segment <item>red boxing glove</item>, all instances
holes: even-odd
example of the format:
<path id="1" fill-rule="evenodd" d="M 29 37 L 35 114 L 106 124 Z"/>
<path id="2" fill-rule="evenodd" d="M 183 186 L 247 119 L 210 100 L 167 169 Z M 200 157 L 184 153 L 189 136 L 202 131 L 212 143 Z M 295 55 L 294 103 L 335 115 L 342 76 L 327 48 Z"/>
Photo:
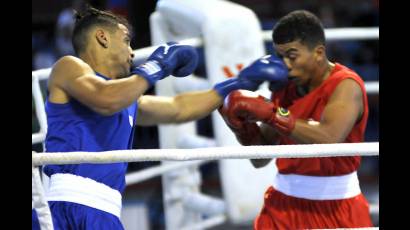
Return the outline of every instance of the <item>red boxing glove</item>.
<path id="1" fill-rule="evenodd" d="M 294 129 L 296 120 L 290 112 L 290 111 L 284 108 L 280 107 L 279 107 L 274 115 L 270 121 L 266 122 L 267 123 L 274 127 L 280 134 L 285 136 L 289 136 L 293 130 Z"/>
<path id="2" fill-rule="evenodd" d="M 252 122 L 246 121 L 243 117 L 237 116 L 232 112 L 233 106 L 239 101 L 248 99 L 241 91 L 237 90 L 230 93 L 228 97 L 226 97 L 225 102 L 218 110 L 221 115 L 228 126 L 235 134 L 239 142 L 243 145 L 256 145 L 261 144 L 261 140 L 262 136 L 261 135 L 260 130 L 256 122 Z"/>
<path id="3" fill-rule="evenodd" d="M 295 126 L 295 119 L 291 114 L 289 110 L 280 107 L 278 108 L 275 104 L 261 96 L 253 97 L 246 97 L 241 94 L 240 96 L 232 96 L 234 100 L 230 102 L 230 113 L 231 121 L 235 122 L 238 120 L 244 120 L 250 122 L 261 121 L 268 124 L 272 126 L 281 134 L 287 136 L 292 132 Z"/>

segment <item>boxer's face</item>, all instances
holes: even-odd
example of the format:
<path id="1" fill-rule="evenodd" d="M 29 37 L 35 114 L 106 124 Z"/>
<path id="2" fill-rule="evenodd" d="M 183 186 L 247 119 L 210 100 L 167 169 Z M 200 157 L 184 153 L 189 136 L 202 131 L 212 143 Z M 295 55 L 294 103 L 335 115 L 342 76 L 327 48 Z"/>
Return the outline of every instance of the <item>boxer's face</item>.
<path id="1" fill-rule="evenodd" d="M 275 44 L 275 50 L 278 56 L 283 59 L 287 66 L 289 70 L 289 80 L 294 81 L 296 85 L 301 86 L 307 85 L 313 77 L 315 72 L 318 67 L 317 57 L 318 57 L 317 51 L 317 47 L 310 49 L 307 45 L 303 44 L 299 41 L 288 42 L 290 43 L 279 44 Z"/>
<path id="2" fill-rule="evenodd" d="M 109 54 L 110 52 L 110 57 L 117 65 L 119 69 L 120 77 L 125 77 L 129 75 L 132 62 L 133 55 L 132 50 L 130 46 L 130 35 L 128 29 L 123 24 L 118 24 L 118 27 L 112 35 L 111 44 Z"/>

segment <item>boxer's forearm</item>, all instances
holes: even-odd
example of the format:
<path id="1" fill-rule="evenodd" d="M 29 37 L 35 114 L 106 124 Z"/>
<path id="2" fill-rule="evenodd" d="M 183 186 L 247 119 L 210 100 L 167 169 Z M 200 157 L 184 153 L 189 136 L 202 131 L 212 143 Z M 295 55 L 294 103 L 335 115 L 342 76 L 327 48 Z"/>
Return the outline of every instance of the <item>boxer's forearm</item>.
<path id="1" fill-rule="evenodd" d="M 314 122 L 302 120 L 296 120 L 295 127 L 290 136 L 296 143 L 301 144 L 308 144 L 331 143 L 338 143 L 342 142 L 345 138 L 347 134 L 346 135 L 339 132 L 337 132 L 330 127 L 322 124 L 319 122 Z"/>
<path id="2" fill-rule="evenodd" d="M 191 92 L 178 95 L 174 98 L 174 102 L 179 110 L 178 115 L 176 118 L 176 123 L 186 122 L 203 118 L 222 105 L 223 100 L 215 90 L 206 90 L 208 91 Z"/>

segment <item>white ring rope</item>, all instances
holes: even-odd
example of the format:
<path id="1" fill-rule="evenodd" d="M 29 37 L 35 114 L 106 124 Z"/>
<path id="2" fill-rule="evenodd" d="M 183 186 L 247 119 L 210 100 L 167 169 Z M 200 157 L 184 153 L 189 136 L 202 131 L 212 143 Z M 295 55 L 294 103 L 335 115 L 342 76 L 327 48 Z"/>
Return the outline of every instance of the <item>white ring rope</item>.
<path id="1" fill-rule="evenodd" d="M 365 86 L 367 94 L 379 94 L 379 82 L 377 81 L 367 81 L 366 83 L 365 81 Z"/>
<path id="2" fill-rule="evenodd" d="M 345 40 L 360 40 L 379 39 L 379 28 L 377 27 L 358 27 L 354 28 L 331 28 L 325 29 L 325 33 L 326 41 Z M 272 41 L 272 31 L 263 31 L 263 39 L 266 41 Z"/>
<path id="3" fill-rule="evenodd" d="M 363 27 L 361 28 L 329 28 L 325 29 L 326 40 L 348 40 L 375 39 L 379 39 L 379 27 Z M 150 47 L 141 48 L 133 51 L 134 55 L 134 61 L 138 60 L 145 59 L 154 51 L 157 46 L 152 46 Z M 36 77 L 40 80 L 47 79 L 51 71 L 51 68 L 47 68 L 43 69 L 32 71 L 32 78 Z M 203 45 L 203 40 L 200 38 L 190 38 L 179 41 L 179 43 L 196 47 L 199 47 Z M 262 31 L 264 41 L 271 41 L 272 39 L 270 30 L 266 31 Z"/>
<path id="4" fill-rule="evenodd" d="M 211 161 L 188 161 L 184 162 L 176 162 L 172 164 L 164 164 L 157 166 L 153 166 L 149 168 L 142 170 L 130 173 L 127 174 L 125 179 L 127 185 L 138 183 L 166 173 L 172 171 L 177 170 L 182 168 L 193 167 L 210 162 Z"/>
<path id="5" fill-rule="evenodd" d="M 226 222 L 227 218 L 228 217 L 224 214 L 220 214 L 222 215 L 217 215 L 204 220 L 201 223 L 185 227 L 180 230 L 201 230 L 209 228 L 223 223 Z"/>
<path id="6" fill-rule="evenodd" d="M 75 152 L 53 153 L 37 153 L 33 152 L 32 157 L 32 164 L 36 166 L 48 164 L 68 164 L 91 163 L 106 163 L 129 162 L 152 161 L 160 161 L 164 160 L 173 161 L 204 160 L 227 159 L 249 159 L 302 157 L 300 158 L 314 157 L 354 156 L 357 155 L 367 156 L 379 154 L 379 142 L 370 142 L 366 143 L 350 143 L 328 144 L 313 144 L 291 145 L 259 146 L 240 146 L 218 147 L 190 149 L 155 149 L 133 150 L 124 150 L 97 152 Z"/>

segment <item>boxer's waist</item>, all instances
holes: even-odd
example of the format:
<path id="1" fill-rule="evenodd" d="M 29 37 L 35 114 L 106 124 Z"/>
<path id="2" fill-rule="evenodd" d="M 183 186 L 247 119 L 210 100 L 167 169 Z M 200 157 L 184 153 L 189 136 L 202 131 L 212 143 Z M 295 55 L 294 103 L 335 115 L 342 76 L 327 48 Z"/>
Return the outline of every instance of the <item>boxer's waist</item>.
<path id="1" fill-rule="evenodd" d="M 291 174 L 277 174 L 274 180 L 274 184 L 275 189 L 287 195 L 295 197 L 313 200 L 334 200 L 351 198 L 360 194 L 361 192 L 356 171 L 355 172 L 341 176 L 310 176 Z"/>
<path id="2" fill-rule="evenodd" d="M 52 175 L 50 179 L 50 185 L 46 195 L 47 201 L 64 201 L 77 203 L 108 212 L 120 218 L 122 198 L 120 192 L 104 184 L 98 182 L 91 179 L 71 174 L 64 174 L 58 173 Z"/>

